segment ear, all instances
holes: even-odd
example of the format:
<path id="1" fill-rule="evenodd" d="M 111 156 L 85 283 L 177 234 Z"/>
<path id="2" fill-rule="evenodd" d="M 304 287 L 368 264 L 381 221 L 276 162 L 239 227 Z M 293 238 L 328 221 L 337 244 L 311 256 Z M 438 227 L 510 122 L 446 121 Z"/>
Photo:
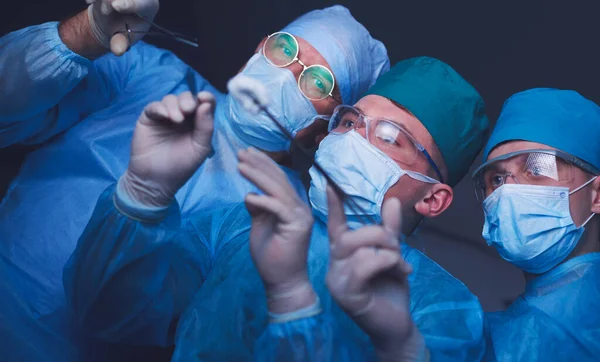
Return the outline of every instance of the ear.
<path id="1" fill-rule="evenodd" d="M 600 176 L 599 176 L 591 183 L 592 193 L 592 197 L 591 212 L 595 213 L 596 214 L 600 214 Z"/>
<path id="2" fill-rule="evenodd" d="M 451 187 L 445 184 L 434 184 L 426 193 L 422 199 L 415 204 L 415 210 L 420 214 L 426 217 L 430 218 L 438 216 L 448 209 L 453 199 L 453 191 Z"/>
<path id="3" fill-rule="evenodd" d="M 265 36 L 258 45 L 256 49 L 255 48 L 255 53 L 258 53 L 259 51 L 263 46 L 267 39 L 267 37 Z"/>

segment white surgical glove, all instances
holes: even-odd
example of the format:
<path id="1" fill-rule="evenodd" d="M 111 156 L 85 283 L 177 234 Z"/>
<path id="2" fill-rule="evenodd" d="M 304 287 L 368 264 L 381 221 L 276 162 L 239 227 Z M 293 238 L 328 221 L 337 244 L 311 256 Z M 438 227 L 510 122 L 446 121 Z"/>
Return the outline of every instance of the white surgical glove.
<path id="1" fill-rule="evenodd" d="M 143 33 L 148 31 L 150 25 L 145 21 L 133 15 L 134 14 L 139 15 L 145 19 L 152 21 L 157 13 L 159 8 L 159 0 L 85 0 L 90 5 L 88 8 L 88 16 L 92 32 L 97 40 L 105 47 L 110 49 L 114 54 L 119 56 L 126 52 L 129 48 L 143 37 Z M 126 31 L 126 23 L 129 29 L 136 32 L 128 34 L 132 42 L 129 43 L 128 35 Z"/>
<path id="2" fill-rule="evenodd" d="M 311 208 L 304 203 L 290 183 L 287 176 L 277 164 L 263 152 L 252 149 L 240 151 L 238 155 L 239 161 L 238 169 L 243 176 L 265 193 L 261 195 L 250 193 L 245 197 L 246 206 L 252 218 L 250 237 L 250 252 L 266 289 L 269 312 L 279 314 L 288 313 L 305 308 L 315 303 L 316 296 L 308 278 L 307 262 L 309 246 L 313 223 Z"/>
<path id="3" fill-rule="evenodd" d="M 400 252 L 401 212 L 400 202 L 396 199 L 387 200 L 382 206 L 382 225 L 369 225 L 354 231 L 347 227 L 343 204 L 332 188 L 328 187 L 328 227 L 330 243 L 330 262 L 326 282 L 332 296 L 343 309 L 369 336 L 375 347 L 380 361 L 422 361 L 425 354 L 425 348 L 422 336 L 412 321 L 409 308 L 409 294 L 408 275 L 412 272 L 412 268 L 402 257 Z"/>
<path id="4" fill-rule="evenodd" d="M 168 207 L 174 199 L 175 194 L 201 165 L 212 150 L 211 141 L 213 130 L 213 117 L 215 106 L 215 97 L 210 92 L 200 92 L 195 98 L 189 91 L 178 95 L 168 95 L 159 102 L 154 102 L 146 106 L 137 123 L 132 140 L 130 162 L 127 170 L 120 180 L 118 192 L 125 193 L 126 198 L 141 208 L 146 207 L 152 209 Z"/>

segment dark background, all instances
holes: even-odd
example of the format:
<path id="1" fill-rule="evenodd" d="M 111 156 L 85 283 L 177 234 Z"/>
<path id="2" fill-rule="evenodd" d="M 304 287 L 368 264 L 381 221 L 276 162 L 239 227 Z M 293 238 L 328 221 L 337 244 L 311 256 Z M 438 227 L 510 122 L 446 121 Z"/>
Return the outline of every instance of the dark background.
<path id="1" fill-rule="evenodd" d="M 282 0 L 211 1 L 163 0 L 156 22 L 170 29 L 198 37 L 201 47 L 197 49 L 166 40 L 145 38 L 150 42 L 172 50 L 222 91 L 225 83 L 250 57 L 262 37 L 281 28 L 304 12 L 338 3 L 347 6 L 356 18 L 387 46 L 392 63 L 407 57 L 426 55 L 438 58 L 450 64 L 479 90 L 486 102 L 490 119 L 496 118 L 505 99 L 513 93 L 533 87 L 573 88 L 597 103 L 600 99 L 598 84 L 600 72 L 598 0 L 510 0 L 500 1 L 478 0 L 458 1 L 438 0 L 434 1 L 350 0 L 346 1 Z M 503 299 L 512 299 L 522 289 L 522 281 L 518 272 L 497 258 L 481 239 L 482 213 L 474 197 L 470 180 L 466 179 L 457 188 L 455 202 L 449 211 L 441 217 L 425 224 L 417 244 L 441 264 L 463 280 L 479 295 L 486 309 L 498 309 Z M 63 19 L 85 8 L 84 0 L 47 1 L 31 0 L 10 3 L 0 14 L 0 34 L 38 23 Z M 17 171 L 27 149 L 16 147 L 0 150 L 0 195 Z"/>

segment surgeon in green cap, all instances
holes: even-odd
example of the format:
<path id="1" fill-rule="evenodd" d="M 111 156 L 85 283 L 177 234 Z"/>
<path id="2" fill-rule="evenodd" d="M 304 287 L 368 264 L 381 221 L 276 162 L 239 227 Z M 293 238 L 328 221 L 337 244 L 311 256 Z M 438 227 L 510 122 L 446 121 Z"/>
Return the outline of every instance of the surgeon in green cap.
<path id="1" fill-rule="evenodd" d="M 476 170 L 473 177 L 477 193 L 483 204 L 485 219 L 482 235 L 489 245 L 495 248 L 501 257 L 522 270 L 527 283 L 524 293 L 505 311 L 486 314 L 486 361 L 520 361 L 535 362 L 574 361 L 598 361 L 600 354 L 600 236 L 600 146 L 600 107 L 575 91 L 544 88 L 536 88 L 515 94 L 507 100 L 484 151 L 485 163 Z"/>
<path id="2" fill-rule="evenodd" d="M 483 350 L 483 313 L 477 298 L 460 282 L 423 254 L 403 243 L 404 235 L 410 235 L 423 217 L 434 217 L 445 211 L 453 200 L 453 187 L 465 174 L 482 147 L 489 127 L 482 100 L 478 92 L 448 65 L 436 59 L 422 57 L 402 61 L 378 80 L 369 93 L 353 106 L 339 106 L 330 120 L 330 134 L 321 141 L 315 158 L 361 211 L 357 212 L 343 203 L 330 191 L 323 176 L 313 168 L 309 194 L 312 208 L 303 203 L 283 174 L 263 153 L 250 149 L 239 153 L 238 171 L 264 193 L 247 195 L 245 203 L 197 216 L 196 223 L 185 226 L 188 240 L 214 247 L 216 256 L 206 279 L 179 322 L 173 361 L 365 361 L 390 356 L 416 360 L 429 356 L 434 360 L 477 360 Z"/>

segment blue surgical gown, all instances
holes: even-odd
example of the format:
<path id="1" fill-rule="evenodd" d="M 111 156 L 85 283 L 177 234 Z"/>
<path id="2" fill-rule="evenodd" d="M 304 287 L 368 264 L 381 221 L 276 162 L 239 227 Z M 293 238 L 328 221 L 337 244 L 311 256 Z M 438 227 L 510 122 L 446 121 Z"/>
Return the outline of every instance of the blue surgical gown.
<path id="1" fill-rule="evenodd" d="M 328 260 L 329 245 L 325 222 L 315 222 L 309 253 L 309 274 L 321 300 L 325 312 L 315 317 L 282 324 L 267 324 L 265 292 L 250 255 L 248 245 L 250 218 L 243 204 L 181 218 L 174 203 L 166 218 L 157 223 L 145 222 L 133 211 L 124 210 L 112 186 L 104 193 L 65 270 L 65 285 L 69 299 L 78 319 L 104 337 L 165 341 L 169 341 L 178 322 L 174 360 L 245 361 L 254 358 L 261 361 L 280 356 L 285 360 L 307 360 L 314 357 L 318 360 L 344 361 L 349 360 L 363 361 L 374 356 L 367 337 L 332 301 L 324 284 Z M 417 250 L 403 244 L 403 255 L 413 266 L 415 271 L 410 278 L 412 296 L 410 310 L 434 357 L 444 360 L 477 360 L 482 350 L 483 313 L 477 298 L 461 283 Z"/>
<path id="2" fill-rule="evenodd" d="M 0 205 L 0 258 L 6 260 L 6 270 L 33 317 L 41 319 L 63 309 L 66 303 L 62 282 L 62 270 L 86 224 L 102 191 L 117 180 L 127 167 L 133 130 L 137 119 L 146 105 L 172 93 L 210 91 L 218 97 L 213 142 L 215 153 L 176 195 L 184 214 L 232 202 L 240 202 L 247 193 L 256 189 L 238 174 L 236 155 L 238 149 L 245 147 L 228 128 L 224 105 L 227 96 L 220 93 L 201 76 L 170 52 L 140 42 L 121 57 L 110 55 L 91 61 L 76 54 L 67 48 L 58 35 L 58 23 L 52 22 L 23 29 L 0 37 L 0 147 L 18 144 L 40 146 L 27 156 Z M 294 171 L 284 169 L 302 196 L 305 192 L 298 176 Z"/>
<path id="3" fill-rule="evenodd" d="M 485 361 L 537 362 L 572 361 L 583 362 L 600 360 L 600 293 L 600 253 L 592 253 L 573 258 L 526 284 L 526 291 L 505 311 L 485 314 L 486 326 L 485 332 L 487 343 Z"/>

